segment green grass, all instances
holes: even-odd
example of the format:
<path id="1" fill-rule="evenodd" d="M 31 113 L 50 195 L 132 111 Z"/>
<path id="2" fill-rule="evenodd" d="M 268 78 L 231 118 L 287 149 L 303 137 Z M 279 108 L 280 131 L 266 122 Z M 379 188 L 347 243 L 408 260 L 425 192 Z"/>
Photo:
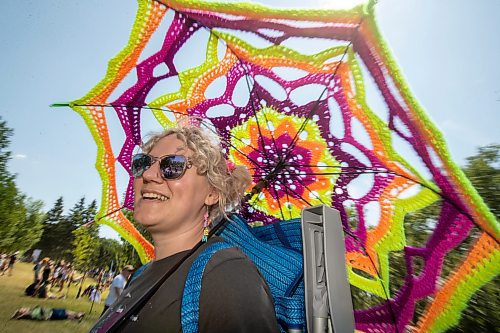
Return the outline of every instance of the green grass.
<path id="1" fill-rule="evenodd" d="M 59 332 L 69 332 L 73 333 L 84 332 L 88 332 L 99 317 L 102 311 L 104 302 L 107 292 L 103 294 L 101 304 L 95 303 L 90 314 L 91 303 L 87 297 L 83 297 L 79 299 L 75 299 L 76 294 L 79 286 L 71 285 L 67 299 L 42 299 L 30 297 L 24 295 L 24 290 L 33 281 L 33 265 L 25 263 L 16 263 L 12 276 L 0 276 L 0 332 L 4 333 L 23 333 L 34 332 L 38 333 Z M 10 318 L 17 308 L 24 307 L 30 307 L 35 305 L 41 305 L 46 307 L 59 308 L 63 308 L 74 311 L 85 312 L 85 318 L 80 322 L 71 320 L 53 321 L 10 320 Z M 95 284 L 94 280 L 86 279 L 83 290 L 90 284 Z M 66 289 L 59 295 L 66 294 Z"/>

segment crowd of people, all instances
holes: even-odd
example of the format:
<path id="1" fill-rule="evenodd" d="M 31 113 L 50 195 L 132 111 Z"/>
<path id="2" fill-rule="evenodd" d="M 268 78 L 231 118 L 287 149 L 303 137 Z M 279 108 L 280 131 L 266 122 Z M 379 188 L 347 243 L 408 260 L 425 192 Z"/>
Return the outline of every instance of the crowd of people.
<path id="1" fill-rule="evenodd" d="M 79 280 L 75 278 L 75 271 L 70 263 L 67 263 L 63 260 L 58 261 L 56 265 L 50 258 L 46 257 L 35 264 L 33 268 L 34 274 L 34 281 L 25 289 L 25 294 L 29 296 L 37 296 L 41 298 L 63 298 L 64 295 L 56 296 L 50 293 L 55 288 L 57 292 L 61 292 L 66 285 L 68 287 Z"/>
<path id="2" fill-rule="evenodd" d="M 28 296 L 47 299 L 66 298 L 67 294 L 61 294 L 66 286 L 68 291 L 71 284 L 76 284 L 81 282 L 82 274 L 77 273 L 72 264 L 61 260 L 56 262 L 48 257 L 46 257 L 35 263 L 33 267 L 33 281 L 25 290 L 25 295 Z M 112 272 L 101 269 L 93 269 L 87 272 L 87 276 L 94 279 L 98 283 L 89 285 L 80 296 L 88 297 L 91 302 L 100 303 L 102 294 L 108 287 L 110 288 L 108 296 L 106 300 L 103 313 L 120 295 L 133 271 L 133 267 L 127 264 L 120 273 L 115 276 Z M 31 307 L 23 307 L 15 310 L 10 319 L 51 320 L 82 320 L 84 316 L 84 312 L 77 312 L 62 308 L 54 308 L 43 305 L 38 305 Z M 17 260 L 18 252 L 10 255 L 2 254 L 0 265 L 2 276 L 6 273 L 11 275 L 14 264 Z"/>

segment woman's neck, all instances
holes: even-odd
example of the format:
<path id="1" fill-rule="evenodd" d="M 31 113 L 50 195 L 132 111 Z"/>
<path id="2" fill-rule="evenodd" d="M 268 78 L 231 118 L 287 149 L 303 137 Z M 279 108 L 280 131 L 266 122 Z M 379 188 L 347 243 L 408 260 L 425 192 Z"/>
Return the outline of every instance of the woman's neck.
<path id="1" fill-rule="evenodd" d="M 195 223 L 190 228 L 177 232 L 170 233 L 160 232 L 152 232 L 151 235 L 153 239 L 155 250 L 155 260 L 159 260 L 184 251 L 192 249 L 201 239 L 203 234 L 203 228 L 201 223 Z"/>

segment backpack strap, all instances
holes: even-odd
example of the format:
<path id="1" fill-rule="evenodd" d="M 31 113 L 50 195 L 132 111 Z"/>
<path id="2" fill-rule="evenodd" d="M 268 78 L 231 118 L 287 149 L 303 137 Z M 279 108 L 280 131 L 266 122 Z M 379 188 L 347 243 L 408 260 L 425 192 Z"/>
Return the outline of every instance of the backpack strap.
<path id="1" fill-rule="evenodd" d="M 221 250 L 233 247 L 233 246 L 224 242 L 215 242 L 202 251 L 193 263 L 186 278 L 181 305 L 181 324 L 183 333 L 197 333 L 199 330 L 199 305 L 202 283 L 203 274 L 206 266 L 209 261 L 215 253 Z"/>
<path id="2" fill-rule="evenodd" d="M 151 263 L 151 261 L 143 265 L 137 269 L 136 269 L 127 283 L 127 286 L 140 276 L 143 272 Z"/>

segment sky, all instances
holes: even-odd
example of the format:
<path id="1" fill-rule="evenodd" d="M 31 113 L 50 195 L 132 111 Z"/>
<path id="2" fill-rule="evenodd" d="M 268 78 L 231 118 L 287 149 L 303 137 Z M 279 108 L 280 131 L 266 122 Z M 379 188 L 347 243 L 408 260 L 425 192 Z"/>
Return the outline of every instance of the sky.
<path id="1" fill-rule="evenodd" d="M 1 0 L 0 5 L 0 97 L 0 115 L 14 131 L 10 148 L 13 157 L 9 165 L 11 172 L 16 173 L 18 186 L 23 193 L 45 203 L 45 209 L 50 209 L 58 197 L 64 197 L 66 210 L 70 208 L 83 196 L 89 201 L 95 199 L 100 202 L 101 184 L 95 166 L 96 146 L 81 117 L 68 108 L 49 108 L 50 103 L 67 102 L 83 96 L 104 76 L 108 61 L 125 46 L 135 17 L 138 2 L 130 0 L 93 0 L 79 1 L 57 0 Z M 479 146 L 500 142 L 500 67 L 497 62 L 500 57 L 500 0 L 467 1 L 463 0 L 379 0 L 376 11 L 378 25 L 412 92 L 443 134 L 453 159 L 458 165 L 464 165 L 466 157 L 474 154 Z M 297 7 L 304 5 L 304 1 L 275 0 L 260 2 L 277 6 Z M 332 1 L 311 0 L 307 2 L 310 6 L 335 7 L 338 2 Z M 109 229 L 103 228 L 101 234 L 108 237 L 117 237 Z M 349 6 L 350 0 L 343 0 L 340 5 Z"/>

